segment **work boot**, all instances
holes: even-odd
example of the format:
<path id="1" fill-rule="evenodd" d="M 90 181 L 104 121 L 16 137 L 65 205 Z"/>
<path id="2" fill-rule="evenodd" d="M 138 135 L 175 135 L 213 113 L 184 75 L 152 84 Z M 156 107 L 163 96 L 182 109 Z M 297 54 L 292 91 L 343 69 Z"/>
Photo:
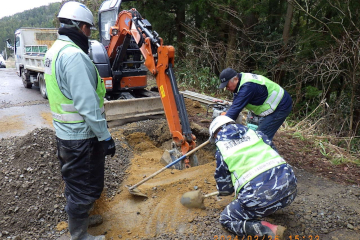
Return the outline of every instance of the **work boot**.
<path id="1" fill-rule="evenodd" d="M 270 223 L 265 221 L 247 220 L 249 221 L 244 221 L 243 228 L 244 231 L 246 235 L 264 237 L 262 236 L 272 237 L 269 239 L 283 239 L 283 234 L 286 228 L 282 226 L 270 224 Z"/>
<path id="2" fill-rule="evenodd" d="M 83 219 L 77 218 L 79 219 L 73 218 L 69 218 L 69 223 L 68 225 L 71 237 L 71 240 L 105 240 L 105 236 L 104 235 L 96 236 L 91 236 L 93 235 L 88 234 L 87 230 L 89 222 L 89 218 L 81 218 Z"/>

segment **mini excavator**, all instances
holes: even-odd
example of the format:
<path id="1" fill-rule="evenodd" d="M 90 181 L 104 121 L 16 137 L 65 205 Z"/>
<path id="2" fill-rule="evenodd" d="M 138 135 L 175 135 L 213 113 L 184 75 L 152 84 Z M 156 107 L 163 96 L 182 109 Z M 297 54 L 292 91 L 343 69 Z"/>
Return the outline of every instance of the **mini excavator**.
<path id="1" fill-rule="evenodd" d="M 159 36 L 157 32 L 152 30 L 152 27 L 148 20 L 142 18 L 139 12 L 134 7 L 130 10 L 120 10 L 121 2 L 134 1 L 132 0 L 108 0 L 103 2 L 99 10 L 99 27 L 100 42 L 92 39 L 90 50 L 90 56 L 97 68 L 99 73 L 105 84 L 107 92 L 106 96 L 110 104 L 114 102 L 115 107 L 119 112 L 129 108 L 139 114 L 145 114 L 153 107 L 152 101 L 160 96 L 162 105 L 173 140 L 172 147 L 168 152 L 173 161 L 196 147 L 195 138 L 191 131 L 183 96 L 179 92 L 173 69 L 174 63 L 175 50 L 173 46 L 169 46 L 163 45 L 163 40 Z M 195 153 L 187 159 L 173 167 L 180 169 L 198 165 L 198 163 Z M 145 89 L 147 86 L 147 70 L 156 78 L 157 89 L 156 93 Z"/>

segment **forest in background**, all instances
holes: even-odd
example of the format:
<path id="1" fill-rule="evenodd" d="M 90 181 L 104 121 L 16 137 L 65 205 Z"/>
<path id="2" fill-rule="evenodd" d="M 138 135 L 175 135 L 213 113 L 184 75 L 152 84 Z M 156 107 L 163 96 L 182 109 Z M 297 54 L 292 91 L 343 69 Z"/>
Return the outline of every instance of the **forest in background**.
<path id="1" fill-rule="evenodd" d="M 0 19 L 0 53 L 4 51 L 6 46 L 6 39 L 10 39 L 13 44 L 14 41 L 14 34 L 16 30 L 22 27 L 30 27 L 49 28 L 53 28 L 56 24 L 56 15 L 61 5 L 60 3 L 53 3 L 46 6 L 43 6 L 12 15 L 13 16 L 4 17 Z M 9 49 L 7 49 L 7 55 L 8 55 L 13 52 Z"/>
<path id="2" fill-rule="evenodd" d="M 293 97 L 293 111 L 288 122 L 301 131 L 303 135 L 313 134 L 338 146 L 342 146 L 352 152 L 359 153 L 360 112 L 360 34 L 359 1 L 351 0 L 251 0 L 139 0 L 122 4 L 124 9 L 136 8 L 144 18 L 148 20 L 163 39 L 165 45 L 173 45 L 176 49 L 176 75 L 180 86 L 186 86 L 194 88 L 201 92 L 215 96 L 231 96 L 216 88 L 218 84 L 218 76 L 222 69 L 230 66 L 240 72 L 250 72 L 264 75 L 283 86 Z M 59 27 L 55 17 L 60 7 L 61 3 L 54 3 L 47 6 L 34 9 L 0 19 L 0 49 L 4 49 L 4 39 L 13 37 L 14 31 L 20 27 Z M 103 0 L 84 0 L 83 2 L 92 10 L 97 20 L 97 12 Z M 94 31 L 92 38 L 97 39 L 98 32 Z"/>

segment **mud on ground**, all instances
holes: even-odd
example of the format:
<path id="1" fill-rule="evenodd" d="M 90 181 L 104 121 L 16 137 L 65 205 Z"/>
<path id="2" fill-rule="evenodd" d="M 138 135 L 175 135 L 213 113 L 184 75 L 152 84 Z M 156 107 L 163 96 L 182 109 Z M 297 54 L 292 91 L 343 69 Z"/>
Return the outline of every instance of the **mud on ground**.
<path id="1" fill-rule="evenodd" d="M 159 160 L 164 150 L 169 148 L 171 139 L 166 121 L 162 119 L 136 122 L 112 129 L 111 132 L 116 142 L 117 151 L 115 157 L 106 159 L 105 182 L 105 191 L 98 201 L 92 214 L 101 214 L 104 220 L 101 225 L 88 229 L 93 234 L 105 234 L 107 239 L 219 239 L 235 239 L 235 236 L 224 230 L 218 222 L 219 215 L 226 205 L 231 202 L 233 196 L 223 197 L 218 201 L 215 196 L 204 200 L 206 209 L 188 209 L 180 204 L 181 194 L 198 188 L 205 193 L 216 191 L 213 175 L 215 167 L 213 154 L 215 147 L 208 145 L 197 153 L 201 166 L 183 170 L 168 169 L 137 188 L 147 195 L 147 199 L 135 197 L 128 192 L 126 185 L 133 185 L 163 167 Z M 35 130 L 23 137 L 16 137 L 0 140 L 0 162 L 2 167 L 0 173 L 0 239 L 56 239 L 61 236 L 67 236 L 66 215 L 64 211 L 65 200 L 63 194 L 63 187 L 56 152 L 56 142 L 53 130 L 44 128 Z M 294 167 L 298 180 L 298 196 L 292 205 L 268 217 L 268 221 L 286 226 L 286 239 L 295 239 L 295 235 L 313 238 L 318 235 L 320 239 L 360 239 L 360 190 L 359 167 L 350 165 L 332 165 L 310 141 L 305 141 L 295 137 L 292 133 L 282 130 L 275 136 L 274 141 L 280 154 Z M 207 128 L 211 120 L 206 114 L 206 107 L 187 100 L 186 104 L 193 133 L 197 136 L 198 146 L 208 138 Z"/>

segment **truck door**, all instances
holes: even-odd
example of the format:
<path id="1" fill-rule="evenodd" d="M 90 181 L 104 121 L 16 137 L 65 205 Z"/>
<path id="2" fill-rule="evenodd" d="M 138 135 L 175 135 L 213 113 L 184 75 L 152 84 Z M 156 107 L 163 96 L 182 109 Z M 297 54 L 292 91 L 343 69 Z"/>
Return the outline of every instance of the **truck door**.
<path id="1" fill-rule="evenodd" d="M 21 36 L 19 32 L 17 33 L 15 33 L 15 40 L 14 49 L 15 61 L 16 69 L 18 76 L 21 76 L 20 68 L 22 64 L 22 59 L 23 55 L 22 51 L 23 51 L 21 47 Z"/>

